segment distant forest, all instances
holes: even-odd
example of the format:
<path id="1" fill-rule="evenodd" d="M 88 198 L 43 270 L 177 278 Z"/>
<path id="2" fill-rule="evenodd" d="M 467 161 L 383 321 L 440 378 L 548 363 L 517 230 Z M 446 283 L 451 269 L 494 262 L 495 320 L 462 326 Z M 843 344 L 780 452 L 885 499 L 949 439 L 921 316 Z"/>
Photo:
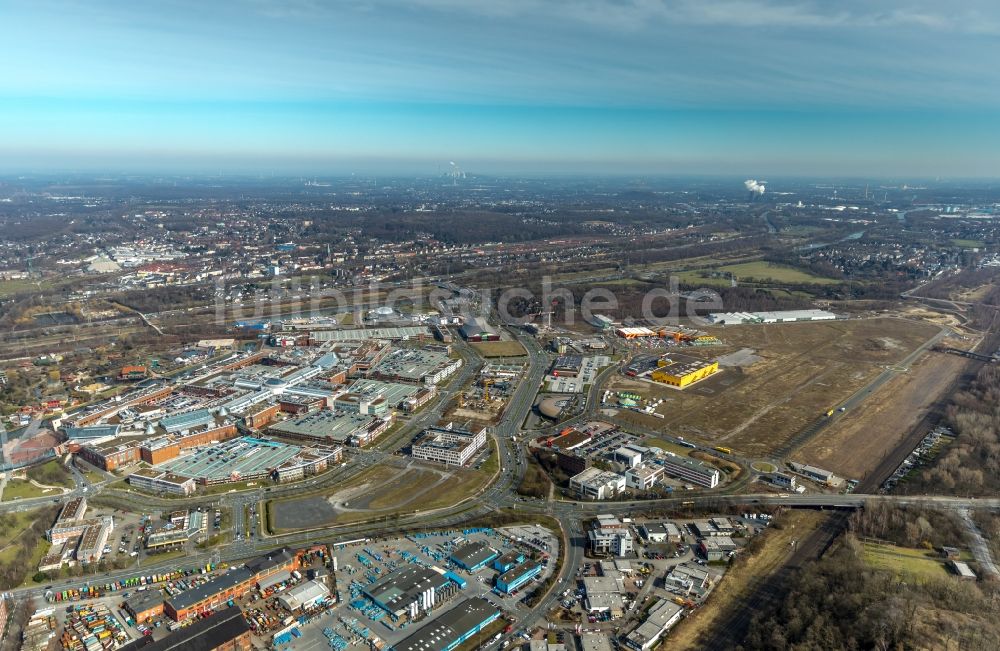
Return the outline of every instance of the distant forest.
<path id="1" fill-rule="evenodd" d="M 601 219 L 601 214 L 591 212 L 563 211 L 540 213 L 507 213 L 499 211 L 445 211 L 429 213 L 390 212 L 376 214 L 339 212 L 309 216 L 313 223 L 302 233 L 305 238 L 321 240 L 342 235 L 346 231 L 360 229 L 365 236 L 388 242 L 403 242 L 431 238 L 450 245 L 467 245 L 491 242 L 519 242 L 596 233 L 591 222 Z M 663 228 L 688 226 L 692 217 L 642 211 L 636 214 L 615 212 L 612 220 L 618 224 L 651 224 Z"/>

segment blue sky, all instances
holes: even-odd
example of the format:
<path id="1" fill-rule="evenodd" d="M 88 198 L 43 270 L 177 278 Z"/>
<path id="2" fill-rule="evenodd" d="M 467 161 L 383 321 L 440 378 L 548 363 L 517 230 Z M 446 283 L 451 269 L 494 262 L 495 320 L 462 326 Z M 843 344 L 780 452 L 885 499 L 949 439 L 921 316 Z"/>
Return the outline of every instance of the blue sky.
<path id="1" fill-rule="evenodd" d="M 7 1 L 0 10 L 0 170 L 85 169 L 148 171 L 433 172 L 453 159 L 468 171 L 490 173 L 576 172 L 962 176 L 1000 177 L 1000 2 L 985 1 L 602 0 L 266 0 L 126 2 Z"/>

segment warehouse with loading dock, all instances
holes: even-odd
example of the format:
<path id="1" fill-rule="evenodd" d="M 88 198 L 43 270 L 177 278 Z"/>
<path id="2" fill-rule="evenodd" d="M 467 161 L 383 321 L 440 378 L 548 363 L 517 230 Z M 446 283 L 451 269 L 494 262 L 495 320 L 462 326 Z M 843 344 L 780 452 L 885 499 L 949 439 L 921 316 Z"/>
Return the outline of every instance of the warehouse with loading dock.
<path id="1" fill-rule="evenodd" d="M 650 610 L 645 620 L 626 636 L 626 645 L 637 651 L 648 651 L 656 646 L 664 634 L 678 622 L 682 616 L 684 611 L 683 607 L 665 599 L 660 599 Z"/>
<path id="2" fill-rule="evenodd" d="M 430 622 L 396 644 L 388 648 L 387 651 L 452 651 L 464 642 L 468 641 L 476 634 L 500 617 L 500 611 L 486 600 L 478 597 L 467 600 Z"/>
<path id="3" fill-rule="evenodd" d="M 693 383 L 708 377 L 718 371 L 719 365 L 717 361 L 707 361 L 679 355 L 672 354 L 657 360 L 657 368 L 650 376 L 652 380 L 679 388 L 683 388 Z"/>
<path id="4" fill-rule="evenodd" d="M 532 560 L 528 560 L 519 564 L 501 575 L 497 578 L 496 585 L 497 589 L 508 594 L 521 587 L 540 573 L 542 568 L 538 562 Z"/>
<path id="5" fill-rule="evenodd" d="M 151 590 L 142 592 L 136 592 L 125 601 L 123 607 L 134 619 L 138 623 L 142 623 L 147 621 L 152 618 L 163 614 L 164 606 L 164 602 L 163 593 L 158 590 Z"/>
<path id="6" fill-rule="evenodd" d="M 484 320 L 473 318 L 468 320 L 461 326 L 460 331 L 461 335 L 469 342 L 500 341 L 500 336 L 493 327 Z"/>
<path id="7" fill-rule="evenodd" d="M 836 320 L 837 316 L 829 311 L 814 309 L 799 310 L 751 312 L 709 313 L 708 318 L 709 323 L 716 325 L 778 323 Z"/>
<path id="8" fill-rule="evenodd" d="M 319 581 L 314 580 L 301 583 L 279 594 L 278 599 L 282 606 L 288 611 L 293 612 L 303 608 L 308 608 L 320 600 L 330 596 L 330 590 L 325 584 Z"/>
<path id="9" fill-rule="evenodd" d="M 299 558 L 287 549 L 280 549 L 248 562 L 244 565 L 217 576 L 210 581 L 171 597 L 164 603 L 164 613 L 175 621 L 183 621 L 193 616 L 213 609 L 231 599 L 239 598 L 251 590 L 255 584 L 264 581 L 280 572 L 296 570 L 299 565 Z"/>
<path id="10" fill-rule="evenodd" d="M 399 568 L 365 589 L 364 593 L 367 598 L 391 615 L 399 616 L 408 615 L 412 620 L 418 613 L 432 610 L 445 596 L 457 589 L 456 584 L 452 582 L 440 571 L 423 566 L 411 565 Z"/>
<path id="11" fill-rule="evenodd" d="M 465 570 L 473 573 L 487 566 L 488 564 L 499 556 L 499 552 L 485 544 L 480 542 L 474 542 L 465 544 L 455 549 L 451 554 L 450 559 Z"/>
<path id="12" fill-rule="evenodd" d="M 179 630 L 155 642 L 151 636 L 144 636 L 120 648 L 120 651 L 176 651 L 180 650 L 201 651 L 248 651 L 252 650 L 251 639 L 251 630 L 239 608 L 231 607 L 211 615 Z"/>

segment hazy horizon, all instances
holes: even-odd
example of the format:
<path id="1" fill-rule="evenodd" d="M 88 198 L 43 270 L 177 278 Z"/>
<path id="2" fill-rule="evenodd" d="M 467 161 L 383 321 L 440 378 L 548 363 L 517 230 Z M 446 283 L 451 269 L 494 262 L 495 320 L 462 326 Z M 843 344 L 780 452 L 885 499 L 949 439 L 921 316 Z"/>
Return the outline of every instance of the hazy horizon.
<path id="1" fill-rule="evenodd" d="M 725 0 L 720 2 L 626 0 L 556 1 L 361 0 L 344 2 L 242 0 L 206 5 L 185 0 L 144 7 L 121 2 L 12 2 L 0 51 L 10 63 L 0 93 L 0 171 L 107 170 L 165 173 L 321 174 L 325 173 L 432 174 L 453 160 L 466 172 L 488 174 L 696 174 L 1000 178 L 1000 71 L 1000 5 L 977 0 L 946 8 L 928 0 L 891 1 L 875 9 L 860 1 Z"/>

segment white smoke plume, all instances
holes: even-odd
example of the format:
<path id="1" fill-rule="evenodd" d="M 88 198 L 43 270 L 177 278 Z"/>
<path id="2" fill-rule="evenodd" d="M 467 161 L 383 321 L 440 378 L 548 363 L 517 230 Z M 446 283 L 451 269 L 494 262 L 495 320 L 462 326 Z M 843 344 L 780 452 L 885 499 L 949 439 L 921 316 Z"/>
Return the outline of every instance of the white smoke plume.
<path id="1" fill-rule="evenodd" d="M 759 196 L 764 194 L 765 190 L 765 182 L 759 182 L 753 179 L 749 179 L 744 182 L 744 184 L 747 190 Z"/>

